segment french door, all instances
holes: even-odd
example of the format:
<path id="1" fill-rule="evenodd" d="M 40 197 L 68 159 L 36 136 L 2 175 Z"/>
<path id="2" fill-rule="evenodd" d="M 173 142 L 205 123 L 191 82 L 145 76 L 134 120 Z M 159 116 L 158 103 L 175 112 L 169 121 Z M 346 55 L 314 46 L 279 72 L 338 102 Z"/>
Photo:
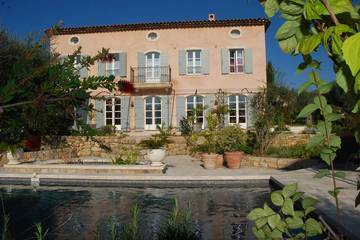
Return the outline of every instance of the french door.
<path id="1" fill-rule="evenodd" d="M 146 71 L 145 69 L 146 79 L 145 77 L 146 82 L 151 83 L 156 83 L 160 82 L 160 53 L 154 52 L 150 52 L 145 55 L 146 57 Z"/>
<path id="2" fill-rule="evenodd" d="M 246 108 L 247 100 L 246 96 L 242 95 L 233 95 L 229 96 L 229 123 L 232 124 L 236 124 L 243 128 L 247 128 L 247 110 Z"/>
<path id="3" fill-rule="evenodd" d="M 156 96 L 150 96 L 145 98 L 145 130 L 156 130 L 158 125 L 161 125 L 162 116 L 161 115 L 161 107 L 162 109 L 161 102 L 161 98 Z"/>

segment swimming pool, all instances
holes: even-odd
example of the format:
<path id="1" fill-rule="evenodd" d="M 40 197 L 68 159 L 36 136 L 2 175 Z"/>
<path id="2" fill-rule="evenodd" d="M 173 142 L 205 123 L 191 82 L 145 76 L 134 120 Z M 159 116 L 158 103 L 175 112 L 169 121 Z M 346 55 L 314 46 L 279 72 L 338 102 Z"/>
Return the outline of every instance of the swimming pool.
<path id="1" fill-rule="evenodd" d="M 49 229 L 49 239 L 94 239 L 94 232 L 98 229 L 106 235 L 108 228 L 109 222 L 115 223 L 119 228 L 130 219 L 130 208 L 136 203 L 140 208 L 140 230 L 146 239 L 153 239 L 157 230 L 162 222 L 170 213 L 174 204 L 174 198 L 178 200 L 180 209 L 184 209 L 189 201 L 191 205 L 191 218 L 202 239 L 253 239 L 251 232 L 251 226 L 246 217 L 250 210 L 256 207 L 262 206 L 269 196 L 270 188 L 268 181 L 256 181 L 254 182 L 234 182 L 220 185 L 208 183 L 206 184 L 194 182 L 185 186 L 180 184 L 162 187 L 146 186 L 131 187 L 127 186 L 109 187 L 77 187 L 45 186 L 34 188 L 29 186 L 7 185 L 0 185 L 0 189 L 6 213 L 11 215 L 10 230 L 14 239 L 28 239 L 34 236 L 34 224 L 38 222 L 42 223 L 45 229 Z"/>

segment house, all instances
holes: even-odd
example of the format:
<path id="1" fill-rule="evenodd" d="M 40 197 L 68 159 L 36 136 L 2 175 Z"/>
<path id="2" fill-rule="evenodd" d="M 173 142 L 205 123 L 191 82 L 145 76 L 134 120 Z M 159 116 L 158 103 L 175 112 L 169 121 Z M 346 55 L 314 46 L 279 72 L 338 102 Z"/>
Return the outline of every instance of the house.
<path id="1" fill-rule="evenodd" d="M 87 123 L 92 124 L 98 128 L 107 125 L 114 125 L 118 130 L 127 131 L 143 131 L 156 130 L 156 126 L 163 123 L 168 126 L 179 128 L 179 121 L 184 117 L 188 116 L 198 109 L 198 113 L 195 120 L 202 128 L 206 128 L 206 122 L 204 118 L 204 112 L 218 104 L 216 98 L 220 92 L 231 110 L 225 118 L 225 124 L 238 124 L 245 129 L 252 126 L 252 118 L 250 102 L 251 97 L 261 88 L 266 87 L 266 56 L 265 33 L 270 23 L 267 19 L 250 19 L 216 20 L 214 14 L 209 14 L 209 20 L 111 25 L 103 26 L 61 28 L 51 40 L 52 51 L 57 52 L 63 55 L 72 54 L 77 47 L 82 46 L 82 55 L 95 55 L 103 48 L 109 48 L 113 57 L 111 61 L 99 62 L 92 68 L 80 72 L 81 76 L 114 74 L 117 79 L 124 79 L 132 82 L 136 90 L 132 95 L 98 90 L 93 92 L 92 96 L 105 96 L 106 100 L 101 99 L 91 100 L 98 111 L 92 116 L 84 116 Z"/>

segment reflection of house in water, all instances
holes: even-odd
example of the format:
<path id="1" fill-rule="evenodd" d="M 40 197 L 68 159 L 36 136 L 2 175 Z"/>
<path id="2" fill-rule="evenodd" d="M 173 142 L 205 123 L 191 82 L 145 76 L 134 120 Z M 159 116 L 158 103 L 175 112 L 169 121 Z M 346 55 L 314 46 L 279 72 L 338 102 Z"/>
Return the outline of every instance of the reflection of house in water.
<path id="1" fill-rule="evenodd" d="M 194 188 L 104 188 L 97 187 L 90 188 L 41 188 L 36 192 L 29 190 L 22 190 L 12 191 L 12 197 L 6 196 L 5 200 L 9 205 L 15 219 L 19 219 L 24 214 L 29 214 L 27 218 L 21 218 L 21 224 L 31 226 L 36 221 L 45 220 L 46 227 L 50 229 L 51 239 L 93 239 L 96 228 L 100 223 L 103 232 L 107 232 L 106 226 L 111 218 L 119 225 L 128 222 L 132 206 L 137 203 L 141 209 L 140 224 L 141 230 L 147 239 L 151 239 L 155 230 L 159 228 L 162 221 L 171 211 L 174 204 L 174 198 L 178 199 L 182 214 L 190 201 L 192 217 L 195 226 L 201 229 L 202 239 L 231 239 L 232 223 L 240 223 L 246 220 L 246 215 L 252 208 L 261 206 L 267 197 L 269 190 L 266 184 L 258 186 L 241 184 L 238 188 L 214 188 L 210 187 Z"/>

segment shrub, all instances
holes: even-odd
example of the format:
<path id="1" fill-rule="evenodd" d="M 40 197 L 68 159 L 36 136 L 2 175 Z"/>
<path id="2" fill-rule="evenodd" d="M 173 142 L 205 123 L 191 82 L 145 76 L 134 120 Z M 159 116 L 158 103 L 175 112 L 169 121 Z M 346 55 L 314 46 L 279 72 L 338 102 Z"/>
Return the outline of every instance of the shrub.
<path id="1" fill-rule="evenodd" d="M 137 161 L 140 153 L 138 149 L 125 149 L 120 155 L 112 159 L 112 163 L 114 164 L 123 165 L 136 164 Z"/>
<path id="2" fill-rule="evenodd" d="M 186 136 L 190 135 L 193 131 L 194 130 L 194 126 L 192 125 L 194 125 L 193 120 L 185 117 L 183 117 L 179 122 L 181 135 L 185 135 Z"/>
<path id="3" fill-rule="evenodd" d="M 219 151 L 222 153 L 226 152 L 243 151 L 248 153 L 251 152 L 251 148 L 246 145 L 247 137 L 246 133 L 238 126 L 234 125 L 232 126 L 228 126 L 221 130 L 218 135 L 218 139 Z"/>
<path id="4" fill-rule="evenodd" d="M 170 143 L 169 137 L 171 136 L 171 130 L 164 127 L 166 126 L 162 125 L 161 127 L 157 126 L 158 131 L 159 129 L 159 133 L 157 134 L 152 135 L 151 138 L 142 140 L 140 143 L 141 146 L 146 148 L 149 149 L 158 149 L 163 147 Z"/>

